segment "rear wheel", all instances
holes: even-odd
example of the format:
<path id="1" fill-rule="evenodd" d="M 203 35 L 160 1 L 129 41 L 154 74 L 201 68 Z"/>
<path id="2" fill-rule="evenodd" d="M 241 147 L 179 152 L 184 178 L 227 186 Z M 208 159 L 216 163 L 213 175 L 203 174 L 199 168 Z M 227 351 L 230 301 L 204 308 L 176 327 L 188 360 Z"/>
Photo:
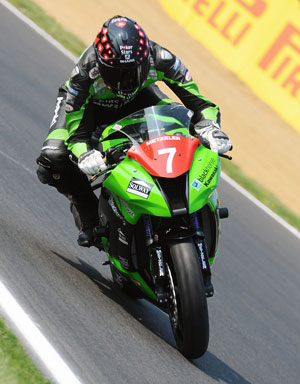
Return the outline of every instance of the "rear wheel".
<path id="1" fill-rule="evenodd" d="M 169 314 L 174 336 L 178 347 L 182 354 L 191 359 L 201 357 L 207 350 L 209 338 L 209 325 L 207 304 L 202 274 L 197 252 L 193 240 L 187 240 L 181 241 L 173 241 L 169 246 L 171 259 L 167 265 L 167 269 L 169 280 L 170 297 L 169 306 Z"/>

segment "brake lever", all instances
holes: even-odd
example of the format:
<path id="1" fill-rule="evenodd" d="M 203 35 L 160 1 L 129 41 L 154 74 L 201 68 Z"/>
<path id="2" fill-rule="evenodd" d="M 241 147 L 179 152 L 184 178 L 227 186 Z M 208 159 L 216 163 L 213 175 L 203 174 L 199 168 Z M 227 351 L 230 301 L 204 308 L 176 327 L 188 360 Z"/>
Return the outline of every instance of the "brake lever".
<path id="1" fill-rule="evenodd" d="M 232 160 L 232 157 L 228 155 L 223 154 L 219 154 L 219 156 L 229 160 Z M 230 151 L 232 151 L 233 147 L 232 144 L 229 150 Z"/>
<path id="2" fill-rule="evenodd" d="M 115 168 L 115 165 L 111 166 L 110 166 L 106 168 L 106 169 L 95 174 L 90 178 L 90 183 L 92 183 L 99 177 L 105 174 Z"/>
<path id="3" fill-rule="evenodd" d="M 232 156 L 224 155 L 226 154 L 219 154 L 219 156 L 229 160 L 232 160 Z"/>

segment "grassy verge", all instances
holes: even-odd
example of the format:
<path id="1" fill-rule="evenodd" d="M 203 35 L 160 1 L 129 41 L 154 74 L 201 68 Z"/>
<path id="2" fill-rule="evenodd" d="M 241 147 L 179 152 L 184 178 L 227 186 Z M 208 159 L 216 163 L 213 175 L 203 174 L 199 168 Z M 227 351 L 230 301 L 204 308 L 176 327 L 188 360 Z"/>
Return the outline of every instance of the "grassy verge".
<path id="1" fill-rule="evenodd" d="M 0 317 L 0 384 L 50 384 L 50 382 L 44 378 L 32 363 L 28 356 L 26 354 L 23 348 L 16 338 L 7 328 Z"/>
<path id="2" fill-rule="evenodd" d="M 83 51 L 87 46 L 82 42 L 74 35 L 66 30 L 58 23 L 54 19 L 50 17 L 37 5 L 33 1 L 29 0 L 8 0 L 13 5 L 40 27 L 44 30 L 56 40 L 75 55 L 80 56 Z"/>
<path id="3" fill-rule="evenodd" d="M 222 165 L 222 169 L 225 173 L 259 200 L 273 211 L 294 227 L 300 231 L 300 217 L 296 215 L 292 212 L 277 199 L 274 195 L 257 183 L 245 176 L 240 170 L 238 166 L 233 163 L 229 163 L 228 160 L 222 160 L 221 161 Z"/>

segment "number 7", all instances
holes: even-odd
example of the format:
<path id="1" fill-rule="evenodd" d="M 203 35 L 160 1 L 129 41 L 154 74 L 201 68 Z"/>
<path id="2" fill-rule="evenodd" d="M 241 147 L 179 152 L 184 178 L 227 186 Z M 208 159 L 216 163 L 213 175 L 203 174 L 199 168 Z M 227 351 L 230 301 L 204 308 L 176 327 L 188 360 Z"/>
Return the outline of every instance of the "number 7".
<path id="1" fill-rule="evenodd" d="M 172 164 L 174 156 L 176 152 L 176 148 L 172 148 L 174 147 L 170 148 L 166 148 L 158 150 L 158 154 L 160 155 L 167 154 L 169 155 L 167 159 L 166 169 L 167 173 L 171 173 L 173 172 L 172 168 Z"/>

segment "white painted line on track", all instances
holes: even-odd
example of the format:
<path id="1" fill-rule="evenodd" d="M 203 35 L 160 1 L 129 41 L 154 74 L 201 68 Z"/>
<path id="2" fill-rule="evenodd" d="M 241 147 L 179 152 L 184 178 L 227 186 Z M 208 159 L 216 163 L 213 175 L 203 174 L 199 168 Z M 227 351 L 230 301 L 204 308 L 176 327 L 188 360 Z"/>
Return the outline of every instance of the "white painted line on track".
<path id="1" fill-rule="evenodd" d="M 4 156 L 6 158 L 11 161 L 19 167 L 23 168 L 26 171 L 32 175 L 36 176 L 35 175 L 35 173 L 30 169 L 25 166 L 20 162 L 7 154 L 4 152 L 0 150 L 0 155 Z"/>
<path id="2" fill-rule="evenodd" d="M 227 175 L 223 173 L 222 173 L 221 177 L 234 188 L 244 196 L 270 216 L 276 221 L 298 238 L 300 239 L 300 233 L 296 228 L 292 226 L 266 206 L 241 186 Z"/>
<path id="3" fill-rule="evenodd" d="M 282 225 L 286 229 L 300 239 L 300 232 L 295 228 L 286 222 L 286 221 L 276 214 L 257 199 L 243 188 L 237 183 L 228 176 L 226 174 L 222 173 L 221 177 L 234 188 L 269 215 L 276 221 Z M 77 59 L 71 52 L 66 49 L 59 43 L 53 38 L 24 15 L 9 3 L 5 0 L 0 0 L 0 4 L 2 4 L 33 29 L 65 55 L 69 58 L 76 63 Z"/>
<path id="4" fill-rule="evenodd" d="M 33 349 L 38 355 L 40 359 L 50 372 L 55 379 L 60 384 L 82 384 L 76 376 L 75 376 L 67 365 L 44 336 L 10 293 L 0 280 L 0 307 L 12 322 Z"/>
<path id="5" fill-rule="evenodd" d="M 75 375 L 49 342 L 14 298 L 2 282 L 0 280 L 0 306 L 2 310 L 14 325 L 33 350 L 39 357 L 42 362 L 49 371 L 58 384 L 83 384 Z M 0 4 L 4 6 L 20 19 L 28 25 L 70 59 L 75 62 L 76 61 L 76 57 L 68 51 L 55 40 L 19 11 L 8 2 L 5 0 L 0 0 Z M 0 154 L 20 166 L 30 174 L 34 174 L 32 170 L 29 169 L 4 152 L 0 151 Z"/>
<path id="6" fill-rule="evenodd" d="M 39 34 L 71 60 L 75 62 L 77 59 L 75 55 L 74 55 L 69 51 L 65 48 L 53 38 L 37 25 L 17 9 L 7 1 L 5 0 L 0 0 L 0 4 L 4 6 L 15 15 L 29 26 L 35 31 Z"/>

